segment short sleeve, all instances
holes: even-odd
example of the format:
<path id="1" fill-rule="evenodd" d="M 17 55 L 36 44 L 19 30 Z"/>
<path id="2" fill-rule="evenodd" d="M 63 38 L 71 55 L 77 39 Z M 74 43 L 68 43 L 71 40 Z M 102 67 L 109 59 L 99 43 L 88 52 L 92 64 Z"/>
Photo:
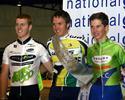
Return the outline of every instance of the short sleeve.
<path id="1" fill-rule="evenodd" d="M 92 66 L 92 53 L 91 48 L 88 48 L 87 55 L 87 64 L 90 66 Z"/>
<path id="2" fill-rule="evenodd" d="M 47 50 L 44 46 L 41 45 L 40 52 L 39 50 L 41 57 L 41 61 L 42 63 L 46 63 L 46 62 L 50 61 L 50 56 Z"/>
<path id="3" fill-rule="evenodd" d="M 125 66 L 125 52 L 124 48 L 120 45 L 118 48 L 118 56 L 117 54 L 119 62 L 121 65 L 121 66 Z"/>

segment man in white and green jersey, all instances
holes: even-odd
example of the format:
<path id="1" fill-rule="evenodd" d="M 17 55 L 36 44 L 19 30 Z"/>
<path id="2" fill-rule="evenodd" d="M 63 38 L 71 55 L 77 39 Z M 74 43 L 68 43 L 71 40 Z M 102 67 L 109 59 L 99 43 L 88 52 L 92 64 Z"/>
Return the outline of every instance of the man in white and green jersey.
<path id="1" fill-rule="evenodd" d="M 4 52 L 3 54 L 2 71 L 0 77 L 0 88 L 1 86 L 0 95 L 0 100 L 5 100 L 6 98 L 7 83 L 8 77 L 8 72 L 10 72 L 11 83 L 10 86 L 10 91 L 9 100 L 28 100 L 26 99 L 33 100 L 38 100 L 39 98 L 39 92 L 38 85 L 37 76 L 39 72 L 39 67 L 41 63 L 51 72 L 52 72 L 52 68 L 49 55 L 47 51 L 43 45 L 39 43 L 38 43 L 31 38 L 30 33 L 32 26 L 31 16 L 26 14 L 22 14 L 16 17 L 16 24 L 15 28 L 17 35 L 17 40 L 6 47 Z"/>
<path id="2" fill-rule="evenodd" d="M 93 13 L 95 14 L 91 15 L 90 20 L 91 33 L 94 39 L 95 39 L 95 43 L 91 46 L 88 48 L 87 59 L 88 65 L 90 65 L 93 69 L 94 73 L 93 74 L 93 84 L 91 88 L 90 93 L 89 100 L 122 100 L 122 94 L 120 84 L 121 74 L 120 70 L 122 65 L 123 69 L 125 65 L 125 52 L 121 45 L 115 42 L 110 40 L 107 36 L 107 34 L 109 27 L 109 21 L 108 17 L 105 13 L 101 12 L 97 12 L 99 13 Z"/>

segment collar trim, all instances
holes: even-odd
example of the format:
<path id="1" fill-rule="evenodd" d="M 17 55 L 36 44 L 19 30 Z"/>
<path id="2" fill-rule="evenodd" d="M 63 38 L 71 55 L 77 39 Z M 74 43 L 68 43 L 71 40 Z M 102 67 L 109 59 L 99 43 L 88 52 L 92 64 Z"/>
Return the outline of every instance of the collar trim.
<path id="1" fill-rule="evenodd" d="M 31 39 L 31 37 L 27 38 L 26 40 L 22 41 L 18 39 L 17 40 L 18 43 L 22 45 L 23 45 L 30 41 Z"/>

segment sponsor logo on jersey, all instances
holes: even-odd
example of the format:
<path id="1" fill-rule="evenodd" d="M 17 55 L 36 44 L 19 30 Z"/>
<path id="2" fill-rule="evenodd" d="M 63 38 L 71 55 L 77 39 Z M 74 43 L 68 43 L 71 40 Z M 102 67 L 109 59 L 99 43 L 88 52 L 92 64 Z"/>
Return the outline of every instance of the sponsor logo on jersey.
<path id="1" fill-rule="evenodd" d="M 14 51 L 10 51 L 11 54 L 19 54 L 20 56 L 21 52 Z"/>
<path id="2" fill-rule="evenodd" d="M 30 65 L 34 63 L 34 61 L 22 62 L 18 63 L 20 62 L 14 62 L 16 61 L 12 62 L 11 63 L 12 66 L 17 66 L 17 67 L 21 66 Z"/>
<path id="3" fill-rule="evenodd" d="M 17 48 L 17 45 L 14 45 L 14 48 Z"/>
<path id="4" fill-rule="evenodd" d="M 21 69 L 17 71 L 15 71 L 12 77 L 12 82 L 19 82 L 23 83 L 24 81 L 28 80 L 32 77 L 34 72 L 32 72 L 34 71 L 29 69 L 30 66 L 25 66 L 27 67 L 24 67 Z"/>
<path id="5" fill-rule="evenodd" d="M 32 48 L 30 48 L 25 51 L 29 52 L 33 52 L 35 50 Z"/>
<path id="6" fill-rule="evenodd" d="M 11 60 L 20 62 L 30 60 L 36 58 L 36 56 L 34 55 L 21 55 L 23 56 L 18 55 L 14 55 L 10 57 Z"/>
<path id="7" fill-rule="evenodd" d="M 31 43 L 27 44 L 27 47 L 35 47 L 35 45 L 33 44 L 29 44 Z"/>
<path id="8" fill-rule="evenodd" d="M 103 56 L 94 56 L 92 59 L 92 61 L 96 64 L 105 64 L 111 61 L 111 56 L 105 55 L 101 55 Z"/>

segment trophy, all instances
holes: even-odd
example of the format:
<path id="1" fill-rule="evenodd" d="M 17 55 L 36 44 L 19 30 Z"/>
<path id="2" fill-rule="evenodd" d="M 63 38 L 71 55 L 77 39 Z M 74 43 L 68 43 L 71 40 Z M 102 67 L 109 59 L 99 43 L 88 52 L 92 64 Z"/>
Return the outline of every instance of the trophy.
<path id="1" fill-rule="evenodd" d="M 70 73 L 77 79 L 78 79 L 78 80 L 81 84 L 81 86 L 89 84 L 92 79 L 93 75 L 92 74 L 92 68 L 87 67 L 87 65 L 85 64 L 80 63 L 74 58 L 72 54 L 69 53 L 67 49 L 62 42 L 59 37 L 60 36 L 54 35 L 52 38 L 53 48 L 54 46 L 55 53 L 62 64 L 68 71 Z"/>

